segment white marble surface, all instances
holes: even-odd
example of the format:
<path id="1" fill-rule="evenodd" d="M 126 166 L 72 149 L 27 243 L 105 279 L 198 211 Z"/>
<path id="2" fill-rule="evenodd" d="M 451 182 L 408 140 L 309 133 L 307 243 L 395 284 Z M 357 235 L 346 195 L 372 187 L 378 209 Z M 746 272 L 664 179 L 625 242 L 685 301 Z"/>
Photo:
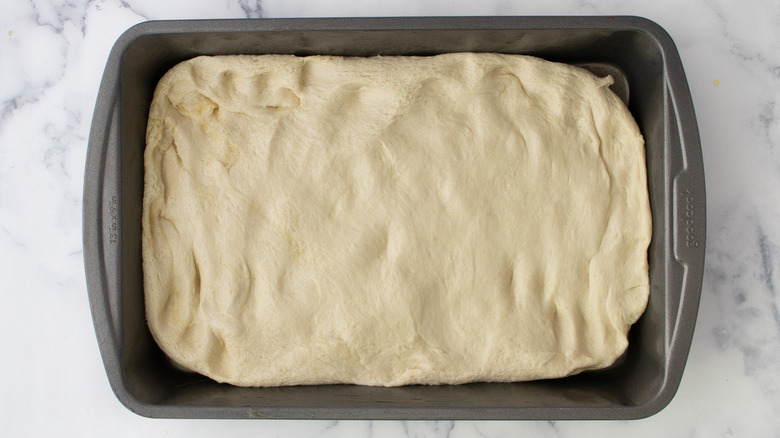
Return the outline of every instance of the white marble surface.
<path id="1" fill-rule="evenodd" d="M 210 0 L 164 2 L 157 0 L 0 0 L 0 328 L 2 332 L 0 368 L 0 435 L 5 436 L 321 436 L 425 437 L 608 436 L 780 436 L 780 112 L 780 3 L 774 0 L 735 2 L 729 0 L 655 1 L 606 1 L 584 0 L 510 2 L 503 0 L 410 1 Z M 648 419 L 626 422 L 378 422 L 151 420 L 137 416 L 124 408 L 112 394 L 100 358 L 88 306 L 82 259 L 81 202 L 86 143 L 99 82 L 109 50 L 118 36 L 131 25 L 149 19 L 255 17 L 427 15 L 579 15 L 624 14 L 649 17 L 668 30 L 678 45 L 690 84 L 701 133 L 706 171 L 708 212 L 707 263 L 698 322 L 686 371 L 677 395 L 664 411 Z"/>

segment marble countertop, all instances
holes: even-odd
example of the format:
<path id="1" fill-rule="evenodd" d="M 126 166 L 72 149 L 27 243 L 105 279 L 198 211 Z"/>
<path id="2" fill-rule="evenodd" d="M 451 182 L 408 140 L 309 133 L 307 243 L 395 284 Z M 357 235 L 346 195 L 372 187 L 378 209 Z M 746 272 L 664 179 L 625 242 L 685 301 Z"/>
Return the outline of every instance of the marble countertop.
<path id="1" fill-rule="evenodd" d="M 698 0 L 675 2 L 568 0 L 551 4 L 545 1 L 457 0 L 376 2 L 283 0 L 162 1 L 142 0 L 5 0 L 0 19 L 0 255 L 2 352 L 0 364 L 0 434 L 7 436 L 301 436 L 443 437 L 576 436 L 780 436 L 780 141 L 780 3 L 773 0 L 738 2 L 726 0 Z M 697 113 L 706 172 L 708 214 L 707 259 L 699 316 L 688 362 L 678 393 L 666 409 L 647 419 L 633 421 L 485 422 L 151 420 L 135 415 L 122 406 L 111 392 L 99 354 L 87 298 L 82 255 L 81 200 L 87 139 L 98 86 L 108 54 L 118 35 L 137 22 L 156 19 L 195 18 L 338 16 L 393 16 L 398 15 L 639 15 L 655 20 L 671 34 L 681 54 Z"/>

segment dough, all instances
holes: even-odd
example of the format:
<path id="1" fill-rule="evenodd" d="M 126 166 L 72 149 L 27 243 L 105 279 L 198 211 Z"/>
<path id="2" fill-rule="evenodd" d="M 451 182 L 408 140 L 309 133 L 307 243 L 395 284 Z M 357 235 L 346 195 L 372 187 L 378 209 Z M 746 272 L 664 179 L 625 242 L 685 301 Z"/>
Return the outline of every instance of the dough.
<path id="1" fill-rule="evenodd" d="M 155 93 L 148 122 L 143 209 L 143 266 L 148 327 L 161 348 L 178 364 L 222 382 L 250 386 L 338 383 L 373 385 L 433 384 L 554 378 L 610 365 L 626 348 L 628 330 L 644 310 L 649 293 L 647 251 L 651 234 L 643 139 L 629 112 L 608 87 L 612 78 L 598 78 L 579 68 L 516 55 L 462 53 L 425 57 L 342 58 L 338 57 L 250 56 L 199 57 L 177 65 L 161 79 Z"/>

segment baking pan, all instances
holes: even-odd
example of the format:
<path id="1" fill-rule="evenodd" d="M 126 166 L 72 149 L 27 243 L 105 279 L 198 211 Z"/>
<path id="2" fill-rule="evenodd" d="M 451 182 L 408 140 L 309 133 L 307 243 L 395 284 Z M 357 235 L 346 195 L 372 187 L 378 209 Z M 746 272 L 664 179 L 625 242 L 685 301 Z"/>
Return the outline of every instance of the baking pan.
<path id="1" fill-rule="evenodd" d="M 627 419 L 650 416 L 666 406 L 677 390 L 688 354 L 698 309 L 704 263 L 705 227 L 705 187 L 699 137 L 692 102 L 679 55 L 669 35 L 655 23 L 638 17 L 450 17 L 444 18 L 260 19 L 144 22 L 126 31 L 110 52 L 97 99 L 88 146 L 84 188 L 83 235 L 87 286 L 97 337 L 109 382 L 119 400 L 133 412 L 150 417 L 210 418 L 391 419 Z M 243 389 L 174 368 L 154 342 L 145 321 L 141 252 L 141 209 L 146 121 L 153 92 L 160 77 L 175 64 L 198 55 L 277 53 L 303 55 L 321 54 L 350 56 L 423 55 L 465 51 L 529 54 L 553 61 L 607 67 L 621 73 L 631 111 L 645 138 L 654 237 L 649 248 L 650 294 L 647 310 L 630 331 L 628 349 L 619 363 L 607 369 L 559 379 L 529 382 L 397 387 L 392 388 L 349 385 L 325 385 Z"/>

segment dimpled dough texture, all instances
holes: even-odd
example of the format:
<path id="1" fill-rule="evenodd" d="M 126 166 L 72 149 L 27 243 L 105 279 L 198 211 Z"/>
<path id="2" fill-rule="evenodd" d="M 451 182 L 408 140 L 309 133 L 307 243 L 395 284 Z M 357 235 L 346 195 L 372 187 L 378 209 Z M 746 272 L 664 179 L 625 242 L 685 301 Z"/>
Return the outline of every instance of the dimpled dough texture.
<path id="1" fill-rule="evenodd" d="M 644 310 L 649 293 L 647 251 L 651 235 L 643 140 L 628 110 L 608 88 L 611 78 L 598 78 L 579 68 L 516 55 L 450 54 L 438 56 L 364 58 L 269 56 L 198 57 L 175 66 L 159 82 L 151 107 L 145 153 L 145 190 L 143 204 L 143 265 L 147 321 L 157 343 L 176 363 L 222 382 L 251 387 L 342 382 L 369 385 L 439 384 L 478 381 L 514 381 L 558 377 L 610 365 L 627 348 L 627 332 Z"/>

